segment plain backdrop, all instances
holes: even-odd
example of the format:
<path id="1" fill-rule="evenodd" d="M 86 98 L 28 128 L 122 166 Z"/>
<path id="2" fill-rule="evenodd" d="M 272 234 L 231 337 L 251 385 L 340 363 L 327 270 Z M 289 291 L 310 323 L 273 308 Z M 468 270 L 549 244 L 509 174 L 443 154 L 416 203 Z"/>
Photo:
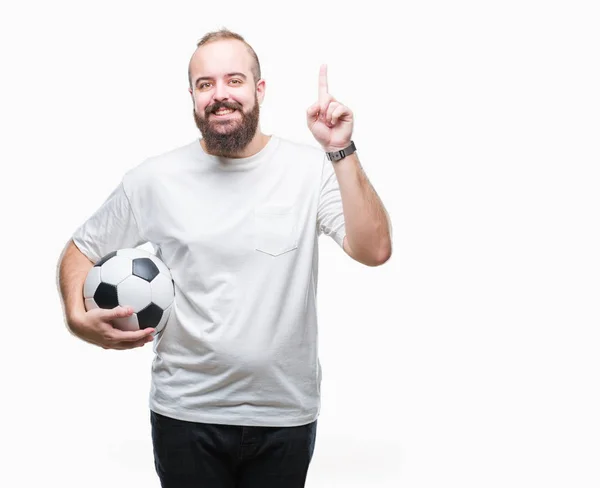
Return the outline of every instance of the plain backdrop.
<path id="1" fill-rule="evenodd" d="M 187 86 L 187 63 L 201 35 L 224 26 L 241 33 L 259 54 L 267 87 L 261 121 L 264 132 L 316 145 L 305 124 L 305 110 L 316 100 L 319 64 L 328 63 L 330 93 L 355 112 L 355 140 L 362 165 L 393 219 L 394 257 L 382 267 L 368 268 L 353 261 L 329 238 L 321 237 L 319 305 L 323 397 L 317 444 L 306 487 L 500 488 L 561 487 L 600 487 L 600 309 L 600 157 L 600 39 L 597 1 L 501 1 L 299 2 L 175 2 L 135 1 L 73 2 L 69 1 L 4 3 L 0 12 L 0 58 L 2 317 L 0 412 L 1 485 L 13 487 L 159 487 L 153 464 L 147 401 L 153 352 L 149 345 L 132 351 L 106 351 L 78 340 L 65 329 L 56 282 L 56 261 L 72 232 L 102 203 L 126 171 L 151 156 L 186 144 L 198 136 Z"/>

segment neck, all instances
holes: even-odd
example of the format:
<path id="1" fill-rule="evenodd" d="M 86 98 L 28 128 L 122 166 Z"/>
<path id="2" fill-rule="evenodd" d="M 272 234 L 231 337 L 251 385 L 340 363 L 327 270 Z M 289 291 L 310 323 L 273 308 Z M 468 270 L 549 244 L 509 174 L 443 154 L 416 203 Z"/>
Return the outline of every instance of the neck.
<path id="1" fill-rule="evenodd" d="M 261 151 L 266 145 L 272 137 L 262 133 L 259 128 L 256 133 L 250 142 L 243 150 L 238 152 L 234 154 L 220 154 L 212 153 L 207 150 L 204 139 L 201 139 L 200 143 L 203 150 L 208 154 L 220 157 L 224 157 L 232 159 L 243 158 L 251 157 Z"/>

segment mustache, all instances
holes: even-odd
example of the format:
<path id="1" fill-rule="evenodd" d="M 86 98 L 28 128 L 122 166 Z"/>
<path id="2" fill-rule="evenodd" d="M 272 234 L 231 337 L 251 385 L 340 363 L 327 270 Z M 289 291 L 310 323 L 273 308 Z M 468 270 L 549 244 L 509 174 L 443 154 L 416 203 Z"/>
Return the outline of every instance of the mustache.
<path id="1" fill-rule="evenodd" d="M 242 105 L 236 102 L 220 101 L 213 104 L 205 108 L 205 115 L 207 116 L 217 111 L 222 108 L 234 110 L 242 110 Z"/>

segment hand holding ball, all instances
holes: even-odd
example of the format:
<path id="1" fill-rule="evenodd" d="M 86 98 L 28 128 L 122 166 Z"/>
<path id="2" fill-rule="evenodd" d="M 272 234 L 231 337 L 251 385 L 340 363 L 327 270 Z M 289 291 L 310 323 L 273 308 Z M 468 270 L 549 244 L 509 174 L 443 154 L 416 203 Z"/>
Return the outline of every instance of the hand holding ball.
<path id="1" fill-rule="evenodd" d="M 132 315 L 113 319 L 114 327 L 126 331 L 133 331 L 152 327 L 156 332 L 160 332 L 166 324 L 172 308 L 174 296 L 174 286 L 171 274 L 167 266 L 156 255 L 140 249 L 121 249 L 103 257 L 89 271 L 84 284 L 83 293 L 87 312 L 95 308 L 112 309 L 118 306 L 133 308 Z"/>

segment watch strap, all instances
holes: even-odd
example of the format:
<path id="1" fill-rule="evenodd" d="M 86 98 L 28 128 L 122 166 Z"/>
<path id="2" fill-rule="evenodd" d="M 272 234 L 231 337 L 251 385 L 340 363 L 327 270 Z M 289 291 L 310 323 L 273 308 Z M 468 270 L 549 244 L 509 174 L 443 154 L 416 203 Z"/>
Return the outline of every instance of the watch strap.
<path id="1" fill-rule="evenodd" d="M 331 152 L 326 152 L 327 159 L 330 161 L 336 162 L 353 153 L 357 150 L 353 141 L 351 141 L 349 146 L 339 151 Z"/>

